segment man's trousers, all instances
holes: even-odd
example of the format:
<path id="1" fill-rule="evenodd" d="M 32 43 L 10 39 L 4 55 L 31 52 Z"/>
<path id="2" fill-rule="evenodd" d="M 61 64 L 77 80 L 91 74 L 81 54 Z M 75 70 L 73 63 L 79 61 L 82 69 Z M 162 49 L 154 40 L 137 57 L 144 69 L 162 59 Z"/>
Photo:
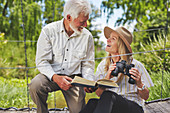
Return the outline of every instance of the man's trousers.
<path id="1" fill-rule="evenodd" d="M 55 82 L 49 80 L 46 76 L 42 74 L 39 74 L 35 77 L 34 77 L 29 85 L 29 91 L 32 99 L 37 106 L 37 113 L 48 113 L 48 107 L 46 102 L 48 97 L 48 93 L 51 92 L 59 90 L 61 90 L 65 98 L 70 113 L 79 113 L 81 109 L 85 106 L 85 93 L 83 89 L 83 87 L 78 87 L 74 86 L 68 90 L 66 91 L 62 90 Z M 57 103 L 61 103 L 63 102 L 59 102 Z"/>

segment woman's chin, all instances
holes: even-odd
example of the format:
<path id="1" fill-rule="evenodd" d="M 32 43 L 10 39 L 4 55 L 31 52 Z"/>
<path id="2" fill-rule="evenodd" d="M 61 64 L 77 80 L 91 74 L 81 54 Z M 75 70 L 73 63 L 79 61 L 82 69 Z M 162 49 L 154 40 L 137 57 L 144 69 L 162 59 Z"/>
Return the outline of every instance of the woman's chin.
<path id="1" fill-rule="evenodd" d="M 111 52 L 106 46 L 105 51 L 110 53 Z"/>

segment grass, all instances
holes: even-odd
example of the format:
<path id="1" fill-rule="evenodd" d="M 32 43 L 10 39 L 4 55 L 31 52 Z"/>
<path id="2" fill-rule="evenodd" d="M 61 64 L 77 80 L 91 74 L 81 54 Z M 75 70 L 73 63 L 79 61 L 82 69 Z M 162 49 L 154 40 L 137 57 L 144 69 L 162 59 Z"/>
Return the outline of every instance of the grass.
<path id="1" fill-rule="evenodd" d="M 157 73 L 152 72 L 151 74 L 151 78 L 154 84 L 154 87 L 149 88 L 150 92 L 150 96 L 148 100 L 147 101 L 155 100 L 157 99 L 161 99 L 161 89 L 162 91 L 162 98 L 166 98 L 170 97 L 170 89 L 169 85 L 170 87 L 170 81 L 169 83 L 170 79 L 170 76 L 169 78 L 170 72 L 163 72 L 163 83 L 162 80 L 162 71 L 161 71 Z"/>
<path id="2" fill-rule="evenodd" d="M 10 79 L 6 79 L 2 77 L 0 77 L 0 107 L 5 108 L 11 107 L 22 108 L 27 107 L 28 103 L 27 94 L 27 87 L 26 83 L 27 83 L 25 79 L 16 79 L 14 78 Z M 151 73 L 151 77 L 153 81 L 155 86 L 150 88 L 149 87 L 150 92 L 150 96 L 148 100 L 146 101 L 149 101 L 159 99 L 161 98 L 161 92 L 162 76 L 162 72 L 158 72 L 160 73 Z M 61 92 L 62 91 L 59 91 L 55 92 L 55 99 L 54 97 L 54 93 L 49 93 L 48 101 L 48 107 L 50 108 L 54 108 L 55 106 L 55 100 L 56 102 L 56 107 L 59 108 L 63 108 L 67 106 L 64 98 Z M 162 93 L 162 98 L 165 98 L 170 97 L 169 88 L 170 82 L 169 84 L 170 79 L 169 77 L 170 73 L 168 72 L 164 72 L 163 86 Z M 99 98 L 94 94 L 96 93 L 90 93 L 86 95 L 86 102 L 91 98 Z M 29 103 L 30 107 L 36 107 L 30 97 L 29 98 L 30 102 Z M 30 83 L 30 78 L 29 81 Z"/>
<path id="3" fill-rule="evenodd" d="M 6 79 L 2 77 L 0 77 L 0 107 L 5 108 L 11 107 L 22 108 L 28 107 L 27 89 L 27 81 L 24 79 L 16 79 L 14 78 L 10 79 Z M 53 93 L 49 93 L 48 99 L 47 103 L 49 108 L 54 108 L 55 106 L 55 102 L 56 102 L 56 106 L 58 108 L 63 108 L 67 106 L 64 98 L 61 91 L 57 91 L 56 93 L 55 91 L 55 98 L 54 97 L 54 91 Z M 96 93 L 91 93 L 93 94 L 87 94 L 86 101 L 92 97 L 94 98 L 98 97 L 94 94 Z M 29 103 L 30 107 L 36 107 L 32 100 L 31 99 L 29 95 Z M 56 99 L 56 101 L 55 101 L 54 99 Z M 30 78 L 29 81 L 30 83 Z"/>

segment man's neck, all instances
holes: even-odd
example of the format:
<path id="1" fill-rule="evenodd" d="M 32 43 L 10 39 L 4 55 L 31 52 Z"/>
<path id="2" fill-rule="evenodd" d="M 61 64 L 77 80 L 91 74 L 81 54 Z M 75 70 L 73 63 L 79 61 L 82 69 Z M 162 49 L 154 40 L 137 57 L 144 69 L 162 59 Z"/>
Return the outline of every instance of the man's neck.
<path id="1" fill-rule="evenodd" d="M 64 20 L 64 24 L 63 22 L 65 30 L 69 37 L 75 32 L 71 29 L 69 24 L 70 24 L 65 18 Z"/>

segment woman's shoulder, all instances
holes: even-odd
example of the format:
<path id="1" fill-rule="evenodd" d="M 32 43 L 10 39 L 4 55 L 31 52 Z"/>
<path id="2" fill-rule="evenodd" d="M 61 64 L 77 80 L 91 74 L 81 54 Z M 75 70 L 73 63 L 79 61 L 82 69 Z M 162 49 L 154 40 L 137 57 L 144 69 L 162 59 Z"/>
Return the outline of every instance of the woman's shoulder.
<path id="1" fill-rule="evenodd" d="M 104 59 L 98 64 L 97 68 L 97 72 L 99 70 L 104 70 L 106 62 L 106 59 Z"/>
<path id="2" fill-rule="evenodd" d="M 104 66 L 106 63 L 106 59 L 102 59 L 102 60 L 99 64 L 98 66 Z"/>
<path id="3" fill-rule="evenodd" d="M 142 71 L 146 70 L 144 65 L 139 61 L 135 59 L 133 59 L 132 64 L 134 64 L 136 68 L 140 71 Z"/>
<path id="4" fill-rule="evenodd" d="M 135 59 L 133 59 L 132 64 L 135 64 L 135 66 L 143 66 L 143 64 L 139 61 Z"/>

